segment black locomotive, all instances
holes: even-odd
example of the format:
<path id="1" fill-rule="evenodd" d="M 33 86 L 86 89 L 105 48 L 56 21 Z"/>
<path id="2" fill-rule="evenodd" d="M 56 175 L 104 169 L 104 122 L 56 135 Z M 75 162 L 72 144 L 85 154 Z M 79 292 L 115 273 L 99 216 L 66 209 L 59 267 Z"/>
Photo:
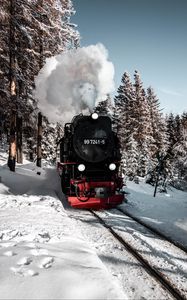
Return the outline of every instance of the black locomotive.
<path id="1" fill-rule="evenodd" d="M 64 129 L 64 136 L 60 141 L 60 162 L 58 162 L 58 168 L 61 178 L 62 191 L 67 195 L 71 206 L 85 208 L 102 208 L 115 206 L 123 201 L 123 195 L 120 191 L 123 185 L 122 179 L 119 175 L 120 161 L 121 158 L 119 141 L 115 133 L 112 131 L 111 120 L 108 116 L 99 116 L 94 112 L 91 116 L 85 116 L 81 114 L 73 118 L 72 123 L 66 123 Z"/>

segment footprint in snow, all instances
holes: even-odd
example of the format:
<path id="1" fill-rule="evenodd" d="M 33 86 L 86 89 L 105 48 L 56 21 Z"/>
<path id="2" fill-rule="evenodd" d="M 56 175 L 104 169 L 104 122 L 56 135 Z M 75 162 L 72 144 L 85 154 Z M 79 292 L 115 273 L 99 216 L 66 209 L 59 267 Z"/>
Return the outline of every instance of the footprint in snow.
<path id="1" fill-rule="evenodd" d="M 24 245 L 27 247 L 30 248 L 37 248 L 36 243 L 30 242 Z"/>
<path id="2" fill-rule="evenodd" d="M 18 254 L 12 251 L 7 251 L 3 253 L 3 255 L 9 257 L 17 255 Z"/>
<path id="3" fill-rule="evenodd" d="M 31 269 L 27 269 L 29 270 L 25 270 L 23 274 L 25 275 L 23 276 L 31 276 L 31 277 L 39 275 L 39 273 L 38 272 Z"/>
<path id="4" fill-rule="evenodd" d="M 31 276 L 31 277 L 36 276 L 40 274 L 36 271 L 31 269 L 26 269 L 22 266 L 20 267 L 11 267 L 10 269 L 15 275 L 26 276 L 24 277 Z"/>
<path id="5" fill-rule="evenodd" d="M 49 241 L 51 238 L 50 234 L 48 233 L 50 232 L 40 232 L 42 233 L 38 233 L 38 238 L 37 236 L 36 240 L 43 243 L 44 242 L 49 242 Z"/>
<path id="6" fill-rule="evenodd" d="M 40 268 L 44 268 L 47 269 L 51 267 L 52 267 L 53 261 L 54 263 L 54 258 L 52 257 L 45 257 L 41 262 L 39 266 Z"/>
<path id="7" fill-rule="evenodd" d="M 20 259 L 17 263 L 17 265 L 21 265 L 19 266 L 25 265 L 29 265 L 32 261 L 33 260 L 29 257 L 24 257 Z"/>
<path id="8" fill-rule="evenodd" d="M 36 256 L 48 255 L 48 250 L 44 249 L 40 249 L 42 248 L 38 249 L 31 249 L 30 251 L 31 255 Z"/>
<path id="9" fill-rule="evenodd" d="M 21 235 L 19 231 L 15 230 L 8 230 L 10 231 L 3 232 L 1 236 L 1 239 L 5 241 L 9 241 L 16 237 Z"/>
<path id="10" fill-rule="evenodd" d="M 18 244 L 11 242 L 2 242 L 0 245 L 1 249 L 2 248 L 14 247 Z"/>

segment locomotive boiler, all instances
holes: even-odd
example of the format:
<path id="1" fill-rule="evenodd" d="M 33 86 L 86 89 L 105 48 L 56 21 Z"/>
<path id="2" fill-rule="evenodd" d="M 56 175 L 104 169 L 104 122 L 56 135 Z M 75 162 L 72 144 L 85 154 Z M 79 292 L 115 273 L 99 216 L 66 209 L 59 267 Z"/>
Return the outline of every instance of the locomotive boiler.
<path id="1" fill-rule="evenodd" d="M 66 123 L 64 127 L 64 135 L 59 142 L 60 150 L 60 160 L 57 165 L 61 180 L 62 191 L 67 195 L 70 206 L 78 208 L 96 208 L 96 209 L 113 207 L 122 203 L 124 197 L 121 191 L 123 185 L 123 181 L 119 174 L 121 155 L 119 141 L 116 134 L 112 130 L 111 119 L 107 116 L 100 116 L 96 113 L 94 113 L 89 116 L 79 115 L 74 117 L 71 123 Z"/>

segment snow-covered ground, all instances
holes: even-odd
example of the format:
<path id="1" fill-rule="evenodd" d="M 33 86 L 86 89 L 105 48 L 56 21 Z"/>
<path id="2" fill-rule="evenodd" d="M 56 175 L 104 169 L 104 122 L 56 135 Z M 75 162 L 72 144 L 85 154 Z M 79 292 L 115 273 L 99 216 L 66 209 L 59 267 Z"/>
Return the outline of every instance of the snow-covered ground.
<path id="1" fill-rule="evenodd" d="M 57 194 L 60 196 L 58 175 L 54 169 L 41 169 L 41 175 L 37 175 L 37 168 L 32 164 L 25 162 L 24 166 L 18 165 L 15 173 L 10 172 L 6 166 L 6 161 L 1 152 L 1 161 L 0 174 L 1 178 L 0 189 L 0 299 L 8 299 L 106 299 L 119 299 L 123 297 L 122 293 L 115 284 L 112 284 L 112 277 L 101 262 L 96 253 L 83 238 L 73 219 L 69 218 L 60 201 Z"/>
<path id="2" fill-rule="evenodd" d="M 155 198 L 153 197 L 154 189 L 151 185 L 145 184 L 142 181 L 138 184 L 129 181 L 125 190 L 130 193 L 127 196 L 128 202 L 122 205 L 123 210 L 131 213 L 135 216 L 142 220 L 146 223 L 158 229 L 163 233 L 185 246 L 187 250 L 187 192 L 184 192 L 171 187 L 169 187 L 167 193 L 157 193 Z"/>
<path id="3" fill-rule="evenodd" d="M 1 150 L 0 155 L 0 299 L 141 299 L 171 299 L 171 297 L 155 283 L 137 262 L 120 248 L 122 247 L 115 243 L 107 231 L 91 217 L 90 213 L 69 208 L 64 197 L 61 192 L 59 179 L 54 168 L 44 167 L 40 170 L 32 163 L 25 161 L 23 165 L 17 165 L 15 173 L 10 172 L 6 165 L 7 154 Z M 153 187 L 146 185 L 142 182 L 138 184 L 129 182 L 127 187 L 128 193 L 128 202 L 124 203 L 121 207 L 163 231 L 187 246 L 187 194 L 173 189 L 166 194 L 158 194 L 154 199 L 153 194 Z M 40 176 L 36 172 L 41 172 Z"/>

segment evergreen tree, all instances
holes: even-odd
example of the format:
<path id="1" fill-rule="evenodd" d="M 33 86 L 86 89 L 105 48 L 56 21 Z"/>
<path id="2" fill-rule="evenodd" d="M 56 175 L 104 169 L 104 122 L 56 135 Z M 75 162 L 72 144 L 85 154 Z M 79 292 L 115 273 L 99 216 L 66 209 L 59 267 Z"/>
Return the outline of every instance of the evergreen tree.
<path id="1" fill-rule="evenodd" d="M 97 105 L 94 110 L 95 112 L 101 115 L 107 115 L 111 117 L 112 115 L 113 108 L 112 103 L 112 101 L 110 96 L 108 93 L 106 100 L 100 101 Z"/>
<path id="2" fill-rule="evenodd" d="M 31 1 L 23 0 L 4 0 L 6 1 L 1 1 L 0 14 L 2 21 L 2 26 L 4 30 L 1 31 L 1 39 L 3 42 L 0 55 L 0 61 L 3 67 L 1 80 L 2 92 L 4 95 L 2 101 L 12 104 L 12 99 L 10 102 L 10 86 L 15 88 L 15 92 L 17 97 L 16 104 L 19 107 L 15 107 L 22 112 L 27 107 L 33 104 L 31 94 L 34 84 L 34 78 L 42 67 L 45 61 L 45 58 L 57 54 L 71 46 L 73 47 L 78 45 L 78 34 L 74 27 L 70 22 L 70 16 L 74 13 L 71 1 L 69 0 L 58 0 L 54 1 L 50 0 L 46 1 L 40 0 Z"/>
<path id="3" fill-rule="evenodd" d="M 135 177 L 138 171 L 138 158 L 139 154 L 138 151 L 138 147 L 137 143 L 134 138 L 133 133 L 129 135 L 125 151 L 123 151 L 122 161 L 123 165 L 123 172 L 128 179 L 133 180 Z"/>
<path id="4" fill-rule="evenodd" d="M 180 188 L 184 188 L 184 186 L 187 190 L 187 139 L 186 137 L 187 133 L 187 129 L 185 119 L 185 114 L 184 112 L 182 116 L 176 115 L 175 117 L 172 113 L 166 118 L 167 126 L 167 132 L 169 140 L 169 144 L 168 153 L 169 158 L 170 182 L 176 187 Z"/>
<path id="5" fill-rule="evenodd" d="M 176 141 L 175 126 L 175 118 L 172 112 L 171 114 L 170 112 L 169 116 L 166 117 L 167 131 L 169 147 L 168 148 L 168 152 L 170 156 L 173 156 L 173 147 L 175 144 L 177 140 Z"/>
<path id="6" fill-rule="evenodd" d="M 187 159 L 187 140 L 186 140 L 184 124 L 182 121 L 182 118 L 178 115 L 176 115 L 175 118 L 174 126 L 175 144 L 173 145 L 172 154 L 173 152 L 174 162 L 173 164 L 174 168 L 173 173 L 174 171 L 176 175 L 177 174 L 179 180 L 183 179 L 186 174 L 186 163 L 185 163 Z"/>
<path id="7" fill-rule="evenodd" d="M 139 154 L 138 145 L 135 136 L 137 136 L 138 126 L 136 111 L 136 101 L 134 88 L 129 75 L 126 71 L 122 77 L 121 85 L 118 89 L 118 94 L 115 98 L 115 109 L 117 121 L 117 132 L 121 142 L 122 150 L 123 173 L 129 178 L 132 179 L 137 175 L 138 169 L 138 164 Z"/>
<path id="8" fill-rule="evenodd" d="M 181 117 L 182 131 L 183 150 L 182 163 L 182 167 L 181 174 L 184 181 L 184 189 L 187 190 L 187 113 L 185 112 L 184 112 Z"/>
<path id="9" fill-rule="evenodd" d="M 167 144 L 166 133 L 166 129 L 162 114 L 159 109 L 159 102 L 152 88 L 148 88 L 147 95 L 146 94 L 138 71 L 135 71 L 134 77 L 135 83 L 133 85 L 127 72 L 124 73 L 122 77 L 122 82 L 118 90 L 118 94 L 115 98 L 115 109 L 114 114 L 117 131 L 122 145 L 122 158 L 124 166 L 124 173 L 132 178 L 136 176 L 144 176 L 148 174 L 153 174 L 156 167 L 157 161 L 156 156 L 158 152 L 164 152 Z"/>
<path id="10" fill-rule="evenodd" d="M 139 162 L 138 164 L 139 166 L 137 175 L 141 176 L 145 176 L 148 172 L 150 168 L 151 162 L 151 156 L 150 149 L 152 145 L 153 142 L 152 137 L 152 131 L 150 113 L 149 106 L 143 85 L 139 74 L 136 70 L 134 76 L 135 82 L 134 87 L 135 91 L 136 105 L 134 110 L 134 114 L 136 119 L 136 124 L 137 129 L 135 137 L 136 142 L 137 141 L 139 152 Z"/>
<path id="11" fill-rule="evenodd" d="M 127 140 L 132 131 L 132 127 L 133 129 L 133 133 L 136 129 L 136 121 L 134 115 L 135 100 L 133 88 L 129 74 L 125 72 L 122 77 L 121 84 L 117 90 L 118 94 L 115 98 L 114 100 L 115 106 L 116 119 L 117 123 L 116 126 L 118 129 L 118 133 L 122 146 L 123 149 L 125 150 Z"/>
<path id="12" fill-rule="evenodd" d="M 118 89 L 118 93 L 114 100 L 115 104 L 113 119 L 114 119 L 114 128 L 120 139 L 122 150 L 123 174 L 134 181 L 136 176 L 147 176 L 147 182 L 154 184 L 158 175 L 159 169 L 159 184 L 164 192 L 166 189 L 166 182 L 168 181 L 181 188 L 187 187 L 187 114 L 184 112 L 182 116 L 170 114 L 165 119 L 160 109 L 159 101 L 153 89 L 149 87 L 146 95 L 139 73 L 135 70 L 134 79 L 134 86 L 131 82 L 130 77 L 126 71 L 123 75 L 121 84 Z"/>
<path id="13" fill-rule="evenodd" d="M 5 115 L 7 128 L 9 128 L 9 120 L 12 109 L 15 109 L 17 113 L 23 117 L 24 126 L 23 130 L 26 139 L 34 134 L 37 121 L 36 119 L 37 113 L 37 104 L 32 95 L 32 91 L 34 87 L 34 78 L 44 64 L 46 58 L 59 53 L 72 47 L 77 47 L 79 43 L 79 35 L 74 25 L 70 23 L 70 17 L 74 12 L 71 0 L 46 0 L 48 1 L 38 0 L 31 1 L 25 0 L 0 0 L 0 12 L 1 26 L 0 37 L 1 41 L 0 54 L 0 107 Z"/>
<path id="14" fill-rule="evenodd" d="M 167 147 L 167 146 L 166 126 L 163 115 L 160 110 L 160 104 L 158 99 L 152 87 L 147 88 L 147 98 L 149 106 L 150 113 L 150 117 L 152 132 L 152 138 L 153 143 L 152 144 L 151 155 L 154 156 L 158 151 L 165 152 Z"/>
<path id="15" fill-rule="evenodd" d="M 147 88 L 147 99 L 149 107 L 150 114 L 151 130 L 151 138 L 150 147 L 151 164 L 149 172 L 147 179 L 147 182 L 155 183 L 157 175 L 156 172 L 156 167 L 157 169 L 159 163 L 158 158 L 158 157 L 163 156 L 165 157 L 167 152 L 168 144 L 167 136 L 166 131 L 166 125 L 164 117 L 160 110 L 160 104 L 158 99 L 152 87 Z"/>

